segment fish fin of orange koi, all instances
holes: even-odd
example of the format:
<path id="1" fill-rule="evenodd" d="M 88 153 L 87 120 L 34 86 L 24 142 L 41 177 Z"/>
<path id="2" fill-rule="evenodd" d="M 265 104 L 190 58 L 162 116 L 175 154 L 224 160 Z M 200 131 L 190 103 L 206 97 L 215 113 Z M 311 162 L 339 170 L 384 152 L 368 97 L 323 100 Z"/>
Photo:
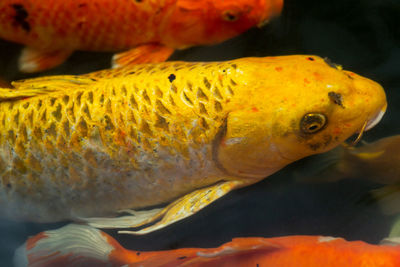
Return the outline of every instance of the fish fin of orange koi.
<path id="1" fill-rule="evenodd" d="M 114 68 L 123 67 L 131 65 L 146 63 L 154 63 L 166 61 L 171 55 L 174 51 L 174 49 L 162 45 L 154 44 L 148 44 L 146 45 L 142 45 L 124 52 L 114 55 L 112 62 L 112 67 Z"/>
<path id="2" fill-rule="evenodd" d="M 46 51 L 30 47 L 25 47 L 22 51 L 19 60 L 19 71 L 27 73 L 31 73 L 43 71 L 54 67 L 59 65 L 62 63 L 71 55 L 72 51 L 65 50 Z"/>
<path id="3" fill-rule="evenodd" d="M 126 216 L 111 218 L 77 218 L 93 227 L 100 228 L 110 228 L 114 229 L 119 228 L 134 228 L 153 223 L 155 223 L 143 229 L 136 231 L 119 231 L 118 233 L 139 235 L 149 233 L 163 228 L 169 225 L 185 218 L 197 212 L 203 208 L 232 190 L 239 187 L 243 186 L 245 183 L 241 181 L 226 181 L 201 189 L 197 190 L 182 197 L 173 202 L 164 208 L 142 211 L 125 210 L 122 212 L 128 212 L 132 214 L 131 216 Z"/>
<path id="4" fill-rule="evenodd" d="M 129 263 L 129 259 L 135 260 L 134 252 L 126 250 L 116 241 L 111 237 L 105 233 L 99 230 L 86 225 L 70 224 L 59 229 L 46 231 L 29 238 L 24 244 L 17 249 L 14 255 L 14 265 L 18 267 L 21 266 L 78 266 L 120 266 L 124 264 Z"/>

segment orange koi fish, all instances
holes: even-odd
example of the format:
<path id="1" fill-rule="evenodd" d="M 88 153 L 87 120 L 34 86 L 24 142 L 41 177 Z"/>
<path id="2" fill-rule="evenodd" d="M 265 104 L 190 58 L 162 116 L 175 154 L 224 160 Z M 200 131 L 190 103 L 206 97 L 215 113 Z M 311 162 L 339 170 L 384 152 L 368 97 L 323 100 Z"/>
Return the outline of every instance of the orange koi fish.
<path id="1" fill-rule="evenodd" d="M 274 16 L 280 13 L 284 0 L 133 0 L 129 1 L 117 0 L 2 0 L 0 4 L 0 38 L 26 45 L 19 60 L 19 69 L 24 72 L 34 72 L 46 70 L 63 63 L 74 50 L 97 51 L 126 51 L 115 55 L 113 62 L 114 67 L 134 63 L 157 62 L 165 61 L 176 49 L 183 49 L 198 45 L 209 45 L 218 43 L 233 37 L 257 25 L 263 25 Z"/>
<path id="2" fill-rule="evenodd" d="M 31 238 L 15 252 L 14 261 L 16 267 L 30 266 L 102 266 L 157 267 L 176 267 L 181 266 L 194 267 L 253 266 L 264 267 L 268 266 L 301 267 L 352 267 L 356 266 L 381 267 L 391 267 L 400 266 L 400 245 L 396 239 L 385 239 L 386 243 L 381 245 L 374 245 L 359 241 L 347 241 L 341 238 L 318 236 L 291 236 L 271 238 L 237 238 L 216 248 L 185 248 L 165 251 L 143 252 L 128 250 L 124 248 L 112 237 L 101 231 L 88 226 L 71 224 L 60 229 L 43 232 Z"/>

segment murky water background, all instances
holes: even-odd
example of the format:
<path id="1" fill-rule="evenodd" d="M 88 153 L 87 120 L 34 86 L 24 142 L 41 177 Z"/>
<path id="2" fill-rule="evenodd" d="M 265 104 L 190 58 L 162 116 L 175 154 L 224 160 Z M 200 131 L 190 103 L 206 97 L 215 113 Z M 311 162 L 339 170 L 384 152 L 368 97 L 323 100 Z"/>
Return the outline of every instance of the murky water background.
<path id="1" fill-rule="evenodd" d="M 339 236 L 351 240 L 362 240 L 377 244 L 388 232 L 394 217 L 381 214 L 378 205 L 364 201 L 369 190 L 380 186 L 364 180 L 347 180 L 334 183 L 310 184 L 300 184 L 293 181 L 293 171 L 310 159 L 305 159 L 292 165 L 263 181 L 250 187 L 235 191 L 193 216 L 157 232 L 140 237 L 120 235 L 116 237 L 126 248 L 140 250 L 158 250 L 192 246 L 199 247 L 217 246 L 235 237 L 254 236 L 268 237 L 298 234 Z M 369 141 L 400 133 L 400 0 L 339 0 L 333 1 L 287 0 L 282 16 L 262 29 L 254 29 L 239 37 L 213 47 L 195 48 L 175 53 L 171 59 L 197 61 L 225 60 L 247 56 L 262 56 L 296 54 L 314 54 L 326 57 L 348 69 L 377 81 L 386 89 L 388 100 L 388 110 L 382 122 L 363 137 Z M 14 250 L 29 236 L 48 229 L 59 227 L 63 224 L 42 224 L 20 223 L 1 220 L 0 225 L 0 266 L 11 266 L 11 261 Z M 42 74 L 79 74 L 108 67 L 112 54 L 77 52 L 64 65 Z M 10 80 L 31 77 L 17 72 L 16 69 L 20 46 L 0 41 L 0 76 Z M 116 231 L 106 231 L 116 236 Z"/>

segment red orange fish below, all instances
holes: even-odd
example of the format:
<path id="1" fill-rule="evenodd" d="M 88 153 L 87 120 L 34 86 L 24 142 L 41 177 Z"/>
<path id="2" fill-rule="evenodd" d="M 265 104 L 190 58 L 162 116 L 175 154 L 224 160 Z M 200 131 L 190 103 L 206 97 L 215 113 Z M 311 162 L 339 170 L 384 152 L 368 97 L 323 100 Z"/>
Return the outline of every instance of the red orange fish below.
<path id="1" fill-rule="evenodd" d="M 281 12 L 283 0 L 130 0 L 25 0 L 1 0 L 0 5 L 0 38 L 26 45 L 20 58 L 19 65 L 20 70 L 26 72 L 36 72 L 51 68 L 65 61 L 74 50 L 98 51 L 127 51 L 114 56 L 113 66 L 121 66 L 135 63 L 158 62 L 164 61 L 172 54 L 175 49 L 183 49 L 191 46 L 216 44 L 233 37 L 257 25 L 264 25 L 267 21 Z"/>
<path id="2" fill-rule="evenodd" d="M 237 238 L 216 248 L 185 248 L 172 250 L 149 252 L 143 252 L 128 250 L 124 248 L 110 236 L 99 230 L 88 226 L 72 224 L 56 230 L 46 231 L 28 239 L 28 241 L 16 251 L 14 261 L 16 266 L 115 266 L 146 267 L 205 266 L 209 267 L 216 266 L 220 267 L 227 266 L 256 266 L 261 267 L 265 266 L 304 267 L 345 267 L 349 266 L 382 267 L 400 266 L 400 245 L 395 238 L 391 240 L 386 239 L 386 243 L 381 245 L 374 245 L 359 241 L 347 241 L 341 238 L 317 236 L 290 236 L 270 238 Z"/>

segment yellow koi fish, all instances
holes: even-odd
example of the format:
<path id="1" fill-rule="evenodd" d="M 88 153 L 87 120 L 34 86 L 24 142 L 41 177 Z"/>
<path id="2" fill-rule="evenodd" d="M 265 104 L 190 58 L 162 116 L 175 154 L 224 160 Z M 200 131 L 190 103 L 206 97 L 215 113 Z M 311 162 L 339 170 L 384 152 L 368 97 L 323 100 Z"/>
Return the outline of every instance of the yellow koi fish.
<path id="1" fill-rule="evenodd" d="M 9 217 L 39 222 L 51 222 L 63 220 L 82 221 L 99 228 L 128 228 L 151 224 L 142 230 L 130 233 L 143 234 L 159 229 L 193 214 L 234 189 L 254 184 L 294 161 L 310 155 L 330 150 L 361 129 L 370 129 L 380 120 L 386 108 L 385 93 L 379 84 L 342 69 L 316 56 L 296 55 L 292 56 L 257 58 L 245 58 L 224 62 L 198 63 L 174 62 L 138 65 L 127 68 L 102 71 L 80 76 L 62 76 L 46 77 L 14 82 L 15 89 L 0 89 L 0 213 Z M 169 204 L 164 208 L 136 211 L 161 204 Z"/>

